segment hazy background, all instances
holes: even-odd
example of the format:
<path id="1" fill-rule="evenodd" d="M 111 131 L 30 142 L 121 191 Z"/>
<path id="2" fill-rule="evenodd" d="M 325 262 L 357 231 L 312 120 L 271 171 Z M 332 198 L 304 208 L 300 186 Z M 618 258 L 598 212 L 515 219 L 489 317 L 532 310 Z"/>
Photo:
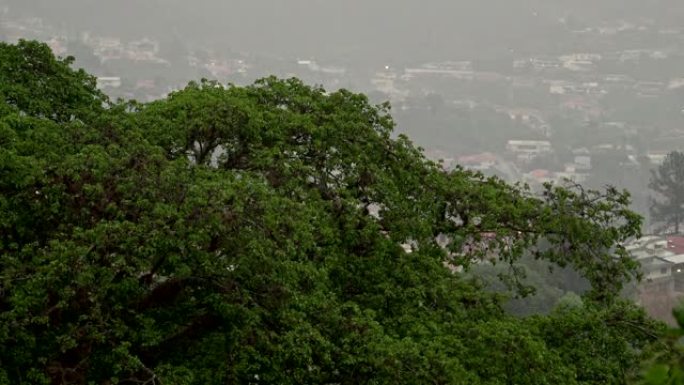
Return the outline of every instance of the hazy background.
<path id="1" fill-rule="evenodd" d="M 186 44 L 212 44 L 236 50 L 281 55 L 317 56 L 323 58 L 363 61 L 443 60 L 458 57 L 507 55 L 510 49 L 532 52 L 557 50 L 568 35 L 557 19 L 565 18 L 578 24 L 593 24 L 606 19 L 617 19 L 638 16 L 651 18 L 662 26 L 681 26 L 684 15 L 684 2 L 676 0 L 373 0 L 117 0 L 1 0 L 0 4 L 8 4 L 15 12 L 45 17 L 67 29 L 87 29 L 124 38 L 145 35 L 163 39 L 171 35 L 182 36 Z"/>

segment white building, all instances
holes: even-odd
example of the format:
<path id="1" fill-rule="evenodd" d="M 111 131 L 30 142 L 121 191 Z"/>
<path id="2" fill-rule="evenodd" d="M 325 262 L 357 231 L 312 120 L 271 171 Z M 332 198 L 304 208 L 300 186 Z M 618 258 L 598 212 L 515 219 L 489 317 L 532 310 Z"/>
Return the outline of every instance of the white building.
<path id="1" fill-rule="evenodd" d="M 524 140 L 509 140 L 506 146 L 506 150 L 520 157 L 531 159 L 537 156 L 547 154 L 551 154 L 553 151 L 550 141 Z"/>
<path id="2" fill-rule="evenodd" d="M 98 77 L 97 80 L 97 86 L 99 89 L 108 88 L 118 88 L 122 85 L 122 81 L 120 77 Z"/>

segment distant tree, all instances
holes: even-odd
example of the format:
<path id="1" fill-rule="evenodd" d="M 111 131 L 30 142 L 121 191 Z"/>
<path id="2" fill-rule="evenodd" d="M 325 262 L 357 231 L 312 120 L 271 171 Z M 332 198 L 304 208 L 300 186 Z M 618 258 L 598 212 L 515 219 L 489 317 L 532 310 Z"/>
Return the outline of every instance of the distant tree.
<path id="1" fill-rule="evenodd" d="M 679 234 L 680 225 L 684 217 L 684 153 L 675 151 L 668 154 L 663 163 L 656 169 L 652 171 L 651 179 L 648 187 L 655 192 L 655 196 L 651 198 L 651 205 L 650 209 L 653 221 L 657 223 L 661 223 L 665 229 L 674 228 L 674 233 Z"/>

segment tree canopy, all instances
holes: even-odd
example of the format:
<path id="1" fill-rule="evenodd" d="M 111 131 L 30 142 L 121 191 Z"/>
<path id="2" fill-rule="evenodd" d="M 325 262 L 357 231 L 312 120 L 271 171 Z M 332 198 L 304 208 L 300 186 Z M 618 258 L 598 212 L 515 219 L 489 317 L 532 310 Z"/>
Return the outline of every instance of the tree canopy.
<path id="1" fill-rule="evenodd" d="M 673 151 L 666 156 L 664 162 L 656 169 L 652 171 L 651 179 L 649 186 L 656 194 L 651 203 L 651 214 L 655 223 L 661 223 L 666 230 L 671 229 L 674 233 L 679 234 L 679 227 L 684 218 L 684 153 Z"/>
<path id="2" fill-rule="evenodd" d="M 638 375 L 640 361 L 663 331 L 634 305 L 618 297 L 624 283 L 638 276 L 638 266 L 620 245 L 639 234 L 641 218 L 628 210 L 629 194 L 612 189 L 598 193 L 578 186 L 547 186 L 542 195 L 461 169 L 446 172 L 403 136 L 394 137 L 389 104 L 372 106 L 365 96 L 345 90 L 330 92 L 290 79 L 265 78 L 245 88 L 203 80 L 152 103 L 110 102 L 96 89 L 93 77 L 70 68 L 70 60 L 55 59 L 44 44 L 23 41 L 16 45 L 0 44 L 0 346 L 0 384 L 546 384 L 623 384 Z M 486 291 L 480 281 L 462 272 L 482 262 L 510 266 L 500 277 L 515 296 L 531 292 L 516 262 L 525 256 L 576 270 L 592 287 L 580 301 L 564 301 L 549 315 L 518 318 L 504 312 L 504 296 Z"/>

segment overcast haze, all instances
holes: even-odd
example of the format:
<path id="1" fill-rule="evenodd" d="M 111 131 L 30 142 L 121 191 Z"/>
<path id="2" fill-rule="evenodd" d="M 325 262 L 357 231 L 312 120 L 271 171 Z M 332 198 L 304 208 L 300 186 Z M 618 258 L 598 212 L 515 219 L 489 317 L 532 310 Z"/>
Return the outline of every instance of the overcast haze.
<path id="1" fill-rule="evenodd" d="M 193 1 L 176 0 L 3 0 L 19 12 L 44 16 L 69 28 L 83 28 L 103 33 L 128 36 L 177 33 L 195 44 L 217 43 L 241 51 L 307 56 L 367 58 L 406 60 L 415 57 L 440 58 L 478 54 L 484 56 L 497 55 L 511 48 L 526 51 L 555 48 L 554 39 L 564 39 L 563 29 L 557 19 L 570 16 L 587 23 L 610 19 L 638 16 L 652 16 L 664 25 L 680 21 L 684 6 L 681 1 L 671 0 L 435 0 L 426 1 L 406 0 L 202 0 Z"/>

